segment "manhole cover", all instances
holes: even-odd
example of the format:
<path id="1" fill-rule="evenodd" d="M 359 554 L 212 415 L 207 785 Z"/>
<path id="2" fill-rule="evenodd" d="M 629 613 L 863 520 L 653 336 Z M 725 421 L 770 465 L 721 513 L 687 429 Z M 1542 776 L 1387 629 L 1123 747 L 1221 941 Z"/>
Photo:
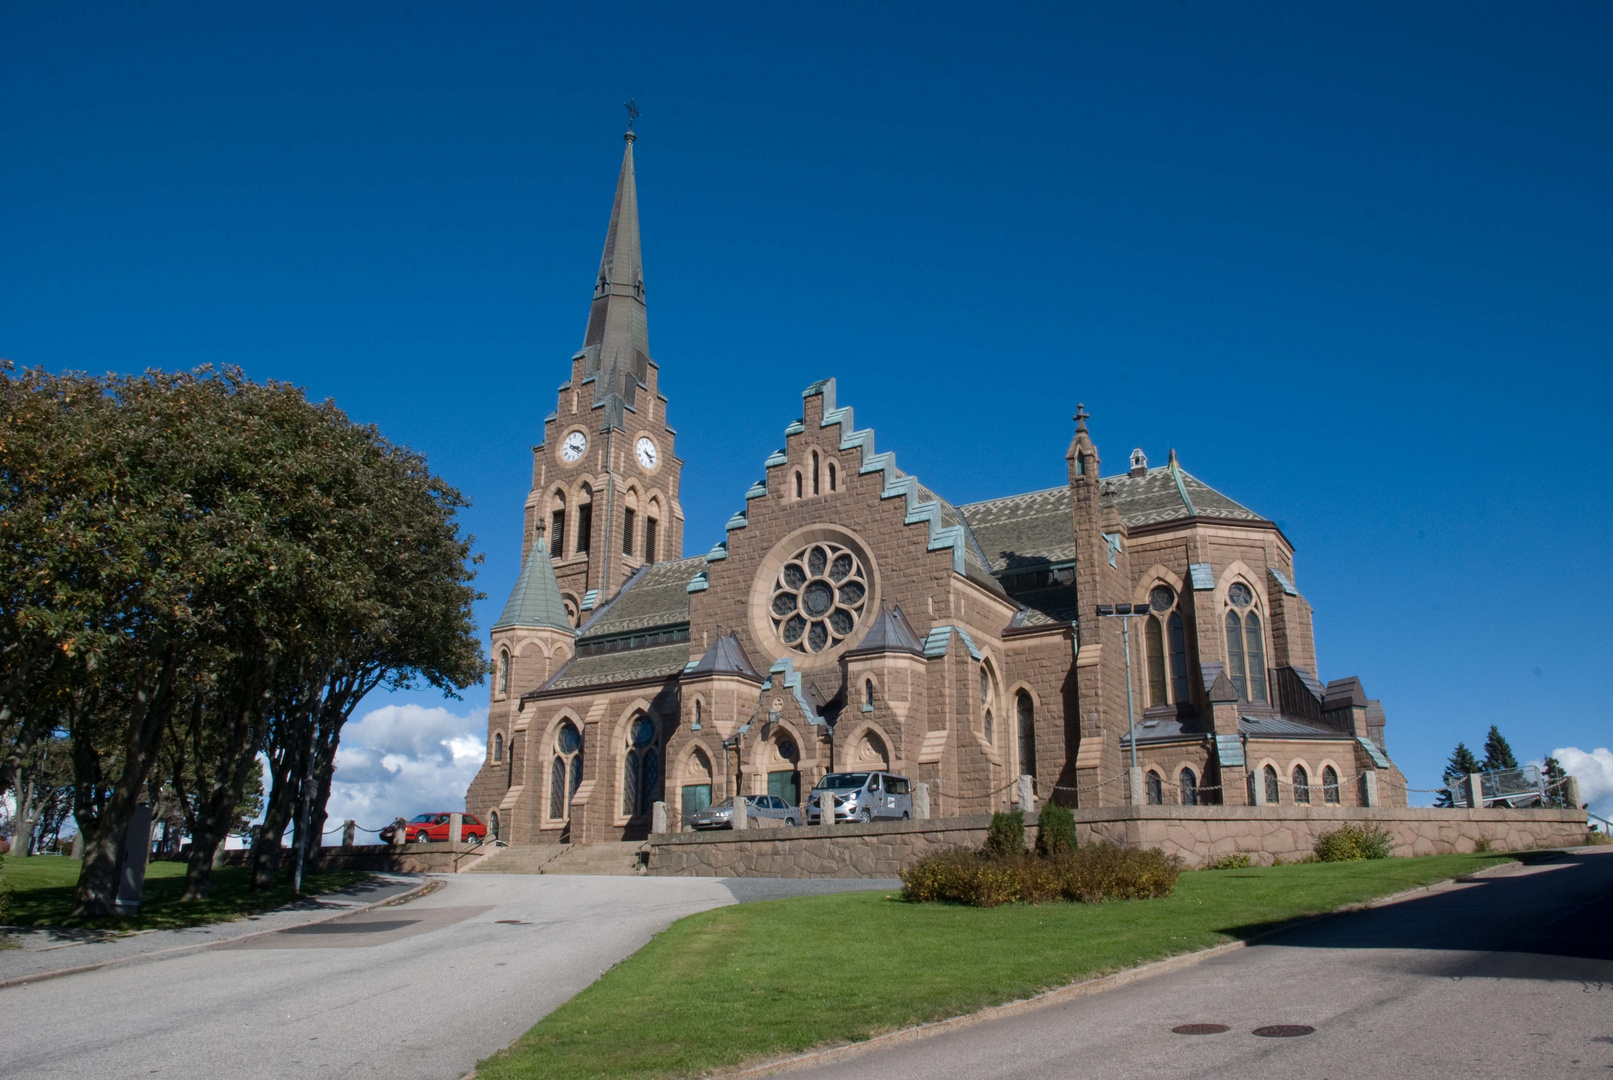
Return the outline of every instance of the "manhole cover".
<path id="1" fill-rule="evenodd" d="M 1252 1034 L 1259 1037 L 1280 1038 L 1304 1036 L 1314 1033 L 1314 1027 L 1303 1025 L 1270 1025 L 1253 1029 Z"/>
<path id="2" fill-rule="evenodd" d="M 1229 1030 L 1228 1025 L 1211 1023 L 1189 1023 L 1172 1028 L 1172 1032 L 1181 1035 L 1207 1035 L 1223 1033 Z"/>

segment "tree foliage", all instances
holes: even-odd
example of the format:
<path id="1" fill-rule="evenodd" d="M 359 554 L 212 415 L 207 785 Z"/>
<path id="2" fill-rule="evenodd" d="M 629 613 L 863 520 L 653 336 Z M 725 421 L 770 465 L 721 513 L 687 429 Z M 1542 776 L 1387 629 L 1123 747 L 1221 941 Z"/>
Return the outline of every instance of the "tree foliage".
<path id="1" fill-rule="evenodd" d="M 1485 757 L 1481 769 L 1486 772 L 1515 769 L 1519 768 L 1519 764 L 1509 744 L 1496 726 L 1492 725 L 1485 739 L 1484 748 Z"/>
<path id="2" fill-rule="evenodd" d="M 423 459 L 286 383 L 253 384 L 235 369 L 93 378 L 5 368 L 0 377 L 0 724 L 9 762 L 52 730 L 66 730 L 72 745 L 75 811 L 85 843 L 76 914 L 93 917 L 109 911 L 117 852 L 132 812 L 154 784 L 175 791 L 191 837 L 190 890 L 205 893 L 213 852 L 239 820 L 237 811 L 266 753 L 275 780 L 267 811 L 273 821 L 283 778 L 329 771 L 342 724 L 365 692 L 421 680 L 446 692 L 479 681 L 485 665 L 472 630 L 470 540 L 460 536 L 454 516 L 466 499 L 429 472 Z M 17 768 L 7 764 L 0 785 L 14 782 Z"/>
<path id="3" fill-rule="evenodd" d="M 1469 774 L 1483 771 L 1477 758 L 1464 742 L 1459 742 L 1453 751 L 1442 774 L 1446 789 L 1437 797 L 1436 806 L 1449 808 L 1455 804 L 1452 788 L 1459 786 Z"/>

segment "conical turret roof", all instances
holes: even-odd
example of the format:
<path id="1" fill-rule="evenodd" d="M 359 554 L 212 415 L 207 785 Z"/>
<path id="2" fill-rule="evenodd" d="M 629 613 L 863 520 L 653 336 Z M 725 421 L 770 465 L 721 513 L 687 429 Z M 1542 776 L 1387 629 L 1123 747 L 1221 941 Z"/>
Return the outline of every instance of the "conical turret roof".
<path id="1" fill-rule="evenodd" d="M 494 630 L 508 627 L 549 628 L 574 633 L 558 585 L 547 549 L 540 536 L 534 542 L 504 610 L 493 626 Z"/>

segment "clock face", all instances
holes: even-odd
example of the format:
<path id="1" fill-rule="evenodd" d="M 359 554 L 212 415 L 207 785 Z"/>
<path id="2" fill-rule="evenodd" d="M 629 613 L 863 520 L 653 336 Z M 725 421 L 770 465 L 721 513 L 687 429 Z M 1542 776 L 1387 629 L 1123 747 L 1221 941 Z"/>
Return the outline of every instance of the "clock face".
<path id="1" fill-rule="evenodd" d="M 579 431 L 575 431 L 566 436 L 561 446 L 561 456 L 565 462 L 575 462 L 581 458 L 587 448 L 587 440 L 585 434 Z"/>
<path id="2" fill-rule="evenodd" d="M 641 437 L 636 443 L 636 452 L 639 462 L 646 468 L 654 468 L 658 459 L 657 451 L 654 443 L 648 437 Z"/>

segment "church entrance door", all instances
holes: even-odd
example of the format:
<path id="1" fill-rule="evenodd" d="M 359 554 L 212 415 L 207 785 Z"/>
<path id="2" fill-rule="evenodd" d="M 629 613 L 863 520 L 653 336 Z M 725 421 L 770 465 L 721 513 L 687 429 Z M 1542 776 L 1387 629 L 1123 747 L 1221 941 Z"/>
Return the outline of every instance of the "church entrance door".
<path id="1" fill-rule="evenodd" d="M 795 807 L 800 805 L 800 777 L 798 771 L 780 771 L 768 773 L 768 794 L 781 798 L 790 806 Z"/>

